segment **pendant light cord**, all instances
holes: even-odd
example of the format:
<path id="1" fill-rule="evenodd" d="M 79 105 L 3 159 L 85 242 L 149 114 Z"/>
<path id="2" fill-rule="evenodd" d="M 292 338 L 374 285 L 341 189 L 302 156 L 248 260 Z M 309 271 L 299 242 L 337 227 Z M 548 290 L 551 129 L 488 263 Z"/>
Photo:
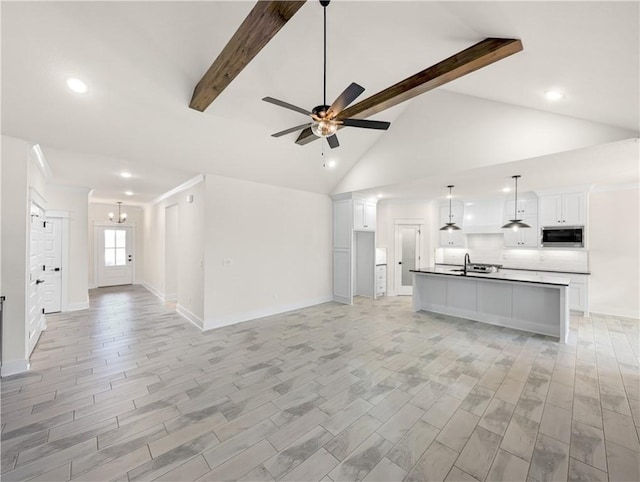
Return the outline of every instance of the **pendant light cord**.
<path id="1" fill-rule="evenodd" d="M 520 176 L 514 176 L 515 182 L 515 197 L 514 204 L 515 202 L 514 213 L 514 220 L 517 219 L 518 219 L 517 214 L 517 205 L 518 185 L 518 177 Z"/>

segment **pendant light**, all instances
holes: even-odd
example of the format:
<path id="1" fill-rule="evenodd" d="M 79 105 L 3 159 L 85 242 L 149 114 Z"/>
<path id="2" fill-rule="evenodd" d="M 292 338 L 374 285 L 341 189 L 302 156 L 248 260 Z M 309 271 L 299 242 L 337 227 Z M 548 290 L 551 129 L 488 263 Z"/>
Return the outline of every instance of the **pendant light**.
<path id="1" fill-rule="evenodd" d="M 523 223 L 521 219 L 517 219 L 517 193 L 518 193 L 517 189 L 518 179 L 522 176 L 518 175 L 511 176 L 515 181 L 515 194 L 514 215 L 514 219 L 508 220 L 510 221 L 501 228 L 505 229 L 510 228 L 516 231 L 520 228 L 530 228 L 530 226 L 525 223 Z"/>
<path id="2" fill-rule="evenodd" d="M 127 213 L 121 213 L 121 206 L 122 202 L 117 202 L 118 206 L 118 217 L 116 221 L 114 221 L 115 216 L 113 212 L 110 212 L 108 216 L 110 221 L 119 223 L 123 223 L 126 222 L 127 217 Z"/>
<path id="3" fill-rule="evenodd" d="M 449 190 L 449 196 L 448 194 L 449 202 L 449 222 L 447 223 L 442 227 L 439 229 L 442 231 L 446 230 L 450 232 L 456 230 L 460 230 L 461 228 L 456 225 L 452 220 L 453 215 L 452 214 L 452 200 L 451 202 L 452 196 L 452 191 L 453 185 L 446 186 Z"/>

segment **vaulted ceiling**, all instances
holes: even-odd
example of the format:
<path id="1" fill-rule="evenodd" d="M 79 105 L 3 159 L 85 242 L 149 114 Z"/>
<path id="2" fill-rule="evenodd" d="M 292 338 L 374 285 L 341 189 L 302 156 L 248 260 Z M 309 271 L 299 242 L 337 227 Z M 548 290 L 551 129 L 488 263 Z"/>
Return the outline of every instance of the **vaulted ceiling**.
<path id="1" fill-rule="evenodd" d="M 639 136 L 639 2 L 463 2 L 333 1 L 328 9 L 328 98 L 335 98 L 351 81 L 366 87 L 365 98 L 487 37 L 521 38 L 524 51 L 372 117 L 393 122 L 389 132 L 349 129 L 340 130 L 341 146 L 322 155 L 320 142 L 298 147 L 295 133 L 275 140 L 270 134 L 307 121 L 303 116 L 260 101 L 269 95 L 310 109 L 322 101 L 322 9 L 316 1 L 308 1 L 203 114 L 188 107 L 194 87 L 252 8 L 255 2 L 2 2 L 2 133 L 40 144 L 51 165 L 56 183 L 90 186 L 101 199 L 120 199 L 125 189 L 136 192 L 132 199 L 143 203 L 198 173 L 211 173 L 322 193 L 376 188 L 424 178 L 427 184 L 442 176 L 606 144 Z M 90 89 L 83 97 L 68 90 L 64 83 L 69 75 L 85 79 Z M 561 89 L 566 97 L 552 104 L 544 97 L 545 90 Z M 125 167 L 135 175 L 126 181 L 116 175 Z M 322 167 L 327 160 L 336 160 L 336 168 Z"/>

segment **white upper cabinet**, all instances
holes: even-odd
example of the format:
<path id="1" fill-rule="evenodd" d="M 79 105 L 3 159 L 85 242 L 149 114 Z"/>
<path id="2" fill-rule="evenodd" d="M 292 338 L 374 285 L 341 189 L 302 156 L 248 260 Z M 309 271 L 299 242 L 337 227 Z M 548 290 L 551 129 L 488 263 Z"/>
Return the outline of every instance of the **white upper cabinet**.
<path id="1" fill-rule="evenodd" d="M 529 225 L 531 228 L 521 228 L 514 232 L 513 229 L 504 229 L 504 243 L 505 247 L 538 247 L 539 233 L 537 216 L 534 212 L 533 214 L 520 214 L 519 217 L 524 223 Z"/>
<path id="2" fill-rule="evenodd" d="M 441 206 L 440 211 L 440 227 L 444 226 L 444 224 L 451 222 L 455 224 L 462 228 L 463 224 L 463 204 L 453 204 L 451 208 L 451 221 L 449 215 L 449 205 L 447 204 Z"/>
<path id="3" fill-rule="evenodd" d="M 464 231 L 460 230 L 454 230 L 450 232 L 447 230 L 439 231 L 440 235 L 440 245 L 443 247 L 465 247 L 465 240 L 466 240 Z"/>
<path id="4" fill-rule="evenodd" d="M 515 200 L 510 200 L 505 203 L 505 214 L 507 219 L 512 219 L 513 214 L 516 214 L 520 220 L 522 215 L 529 214 L 534 214 L 538 212 L 538 202 L 537 198 L 523 198 L 518 200 L 518 204 L 517 209 L 514 209 L 515 205 Z"/>
<path id="5" fill-rule="evenodd" d="M 585 194 L 581 192 L 569 193 L 539 196 L 539 219 L 541 227 L 562 225 L 569 226 L 578 226 L 585 225 L 586 217 L 586 209 Z"/>
<path id="6" fill-rule="evenodd" d="M 353 200 L 353 214 L 354 216 L 353 229 L 356 230 L 375 231 L 376 225 L 376 204 L 371 202 L 355 199 L 357 200 Z"/>

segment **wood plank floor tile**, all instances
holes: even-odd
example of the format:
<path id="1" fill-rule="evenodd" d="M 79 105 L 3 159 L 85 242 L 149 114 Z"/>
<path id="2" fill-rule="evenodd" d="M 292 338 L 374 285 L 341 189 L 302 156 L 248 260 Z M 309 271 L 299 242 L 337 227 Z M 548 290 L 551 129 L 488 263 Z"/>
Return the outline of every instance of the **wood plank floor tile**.
<path id="1" fill-rule="evenodd" d="M 425 312 L 413 313 L 410 297 L 356 298 L 351 306 L 327 303 L 202 333 L 139 285 L 91 290 L 89 310 L 47 315 L 48 326 L 32 355 L 30 372 L 2 379 L 0 403 L 2 410 L 2 480 L 65 480 L 71 478 L 118 481 L 220 479 L 255 481 L 299 480 L 457 480 L 638 480 L 640 457 L 640 321 L 621 317 L 596 315 L 586 318 L 572 314 L 568 344 L 559 344 L 552 338 Z"/>

